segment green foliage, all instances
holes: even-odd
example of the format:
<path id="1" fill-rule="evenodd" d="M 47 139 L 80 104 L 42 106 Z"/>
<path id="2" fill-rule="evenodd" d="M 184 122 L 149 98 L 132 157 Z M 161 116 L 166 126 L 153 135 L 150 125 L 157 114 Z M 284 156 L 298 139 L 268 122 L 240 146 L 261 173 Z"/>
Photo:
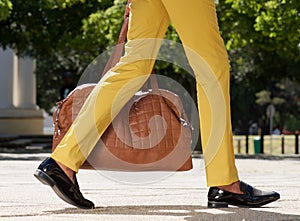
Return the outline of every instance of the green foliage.
<path id="1" fill-rule="evenodd" d="M 233 68 L 233 70 L 240 78 L 242 74 L 246 78 L 248 78 L 248 74 L 257 78 L 261 76 L 266 79 L 279 81 L 283 78 L 288 78 L 300 82 L 300 76 L 298 73 L 300 62 L 300 16 L 299 18 L 300 1 L 294 0 L 271 0 L 267 1 L 261 0 L 224 0 L 220 2 L 218 9 L 221 31 L 225 41 Z"/>
<path id="2" fill-rule="evenodd" d="M 283 98 L 279 97 L 271 97 L 272 93 L 271 92 L 266 90 L 262 90 L 262 91 L 256 93 L 256 98 L 257 96 L 256 103 L 262 106 L 269 104 L 272 104 L 276 106 L 276 105 L 280 105 L 286 102 L 287 101 Z"/>
<path id="3" fill-rule="evenodd" d="M 40 1 L 34 1 L 12 0 L 13 5 L 13 9 L 10 16 L 5 20 L 0 23 L 0 30 L 1 40 L 0 45 L 4 47 L 9 46 L 16 49 L 20 55 L 29 55 L 37 58 L 43 56 L 49 56 L 54 53 L 58 53 L 62 50 L 65 50 L 69 47 L 78 47 L 78 37 L 81 33 L 82 19 L 101 8 L 101 6 L 97 0 L 88 0 L 84 3 L 78 3 L 66 8 L 60 7 L 58 4 L 54 5 L 55 1 L 50 0 Z"/>
<path id="4" fill-rule="evenodd" d="M 6 19 L 9 15 L 11 12 L 12 8 L 12 4 L 10 0 L 0 0 L 0 21 Z"/>
<path id="5" fill-rule="evenodd" d="M 46 3 L 48 8 L 51 9 L 55 9 L 59 8 L 60 9 L 64 9 L 72 6 L 76 4 L 85 3 L 85 0 L 47 0 Z"/>
<path id="6" fill-rule="evenodd" d="M 123 17 L 126 1 L 122 0 L 116 0 L 112 6 L 107 8 L 104 10 L 99 10 L 94 13 L 90 14 L 87 18 L 83 19 L 83 23 L 82 27 L 83 31 L 82 35 L 84 40 L 88 42 L 91 45 L 101 45 L 103 50 L 98 51 L 98 53 L 102 51 L 115 44 L 123 21 Z"/>
<path id="7" fill-rule="evenodd" d="M 299 68 L 300 64 L 300 49 L 299 45 L 300 23 L 299 15 L 300 1 L 294 0 L 223 0 L 219 2 L 218 8 L 220 29 L 227 47 L 231 64 L 231 76 L 232 116 L 234 127 L 239 127 L 245 134 L 249 122 L 256 121 L 260 118 L 264 118 L 265 112 L 265 107 L 256 105 L 256 99 L 255 94 L 264 90 L 270 91 L 270 89 L 275 82 L 282 83 L 289 79 L 296 82 L 300 82 Z M 285 114 L 288 110 L 288 105 L 281 104 L 279 109 Z M 281 125 L 285 124 L 285 120 L 289 117 L 281 115 Z M 285 104 L 289 104 L 288 100 Z M 294 97 L 299 97 L 299 94 Z"/>
<path id="8" fill-rule="evenodd" d="M 227 26 L 231 26 L 232 30 L 228 34 L 227 49 L 234 49 L 239 47 L 243 47 L 248 44 L 253 44 L 258 46 L 267 51 L 274 51 L 281 56 L 291 59 L 298 62 L 300 59 L 299 37 L 300 33 L 300 18 L 299 16 L 300 2 L 296 0 L 271 0 L 267 1 L 263 0 L 227 0 L 219 6 L 225 10 L 226 16 L 221 16 L 221 21 L 228 22 Z"/>

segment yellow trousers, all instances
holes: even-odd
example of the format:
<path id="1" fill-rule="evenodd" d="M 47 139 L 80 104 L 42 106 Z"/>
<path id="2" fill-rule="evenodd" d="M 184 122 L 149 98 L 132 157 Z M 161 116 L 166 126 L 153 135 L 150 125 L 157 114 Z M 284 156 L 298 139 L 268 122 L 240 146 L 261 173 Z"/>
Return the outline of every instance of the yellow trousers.
<path id="1" fill-rule="evenodd" d="M 140 89 L 149 76 L 154 64 L 154 60 L 160 45 L 161 40 L 164 36 L 168 26 L 171 21 L 176 29 L 184 46 L 187 57 L 197 79 L 197 91 L 200 120 L 201 133 L 207 181 L 207 186 L 217 186 L 230 184 L 238 180 L 237 170 L 235 166 L 231 127 L 229 85 L 229 68 L 228 59 L 224 43 L 219 33 L 215 6 L 213 0 L 133 0 L 130 6 L 131 11 L 129 23 L 128 38 L 125 49 L 125 54 L 117 65 L 113 68 L 102 78 L 93 91 L 66 135 L 53 153 L 51 157 L 77 172 L 88 156 L 99 139 L 111 122 L 113 118 L 133 95 Z M 145 43 L 144 39 L 159 39 L 149 44 Z"/>

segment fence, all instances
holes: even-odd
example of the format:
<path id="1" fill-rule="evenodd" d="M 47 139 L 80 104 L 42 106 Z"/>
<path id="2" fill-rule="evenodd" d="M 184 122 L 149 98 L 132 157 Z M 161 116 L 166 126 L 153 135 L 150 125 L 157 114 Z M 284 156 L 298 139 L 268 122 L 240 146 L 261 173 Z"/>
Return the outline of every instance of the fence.
<path id="1" fill-rule="evenodd" d="M 234 136 L 234 147 L 236 153 L 253 154 L 299 154 L 299 134 L 295 134 L 293 135 L 260 135 L 255 136 L 245 135 L 238 135 Z"/>

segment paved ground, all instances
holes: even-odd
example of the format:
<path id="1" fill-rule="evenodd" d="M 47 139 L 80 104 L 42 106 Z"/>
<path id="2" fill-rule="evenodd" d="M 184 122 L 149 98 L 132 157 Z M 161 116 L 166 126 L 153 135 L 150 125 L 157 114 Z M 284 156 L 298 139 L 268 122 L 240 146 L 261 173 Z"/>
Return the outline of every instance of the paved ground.
<path id="1" fill-rule="evenodd" d="M 138 183 L 147 178 L 155 179 L 155 174 L 149 173 L 139 174 L 139 178 L 128 173 L 117 174 L 92 171 L 81 171 L 78 176 L 79 181 L 83 194 L 89 199 L 93 200 L 97 207 L 93 210 L 81 210 L 73 207 L 63 202 L 54 195 L 49 187 L 42 185 L 31 175 L 39 163 L 39 158 L 46 156 L 41 154 L 29 155 L 0 154 L 0 220 L 127 220 L 211 220 L 273 220 L 300 220 L 300 158 L 276 160 L 242 159 L 237 160 L 237 165 L 239 169 L 241 179 L 257 187 L 269 190 L 275 190 L 281 193 L 281 199 L 263 208 L 247 209 L 232 207 L 225 209 L 207 209 L 206 204 L 207 189 L 205 185 L 205 178 L 200 159 L 194 159 L 194 170 L 187 172 L 176 173 L 162 180 L 149 184 L 132 184 L 133 181 Z M 112 178 L 120 180 L 132 182 L 127 184 L 111 180 Z"/>

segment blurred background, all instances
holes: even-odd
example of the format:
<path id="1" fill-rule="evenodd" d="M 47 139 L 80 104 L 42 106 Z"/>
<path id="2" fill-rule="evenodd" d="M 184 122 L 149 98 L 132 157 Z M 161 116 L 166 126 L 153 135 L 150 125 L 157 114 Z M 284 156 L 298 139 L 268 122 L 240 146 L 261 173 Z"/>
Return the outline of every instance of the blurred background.
<path id="1" fill-rule="evenodd" d="M 0 142 L 0 146 L 7 147 L 8 143 L 16 145 L 35 146 L 27 140 L 39 139 L 36 144 L 51 142 L 52 125 L 51 116 L 57 101 L 61 99 L 73 89 L 86 67 L 95 57 L 116 44 L 122 22 L 126 0 L 36 0 L 32 1 L 16 0 L 0 0 Z M 220 29 L 229 55 L 231 70 L 231 94 L 232 122 L 234 137 L 234 143 L 237 153 L 249 153 L 289 154 L 299 153 L 300 103 L 300 1 L 296 0 L 220 0 L 216 3 Z M 181 83 L 196 101 L 195 81 L 186 71 L 175 65 L 157 61 L 155 68 L 157 73 L 170 77 Z M 178 42 L 181 42 L 171 24 L 165 38 Z M 31 144 L 24 144 L 26 140 Z"/>

